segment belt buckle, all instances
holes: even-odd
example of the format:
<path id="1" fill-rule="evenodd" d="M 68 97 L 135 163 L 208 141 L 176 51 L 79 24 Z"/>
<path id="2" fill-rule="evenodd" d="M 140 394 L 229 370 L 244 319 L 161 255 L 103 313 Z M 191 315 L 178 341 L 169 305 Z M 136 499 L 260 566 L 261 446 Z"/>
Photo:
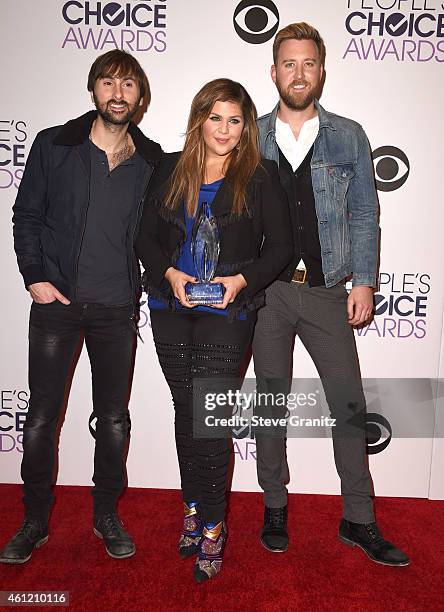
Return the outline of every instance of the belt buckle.
<path id="1" fill-rule="evenodd" d="M 296 269 L 293 275 L 292 282 L 302 284 L 304 283 L 306 279 L 307 271 L 306 269 L 302 270 Z"/>

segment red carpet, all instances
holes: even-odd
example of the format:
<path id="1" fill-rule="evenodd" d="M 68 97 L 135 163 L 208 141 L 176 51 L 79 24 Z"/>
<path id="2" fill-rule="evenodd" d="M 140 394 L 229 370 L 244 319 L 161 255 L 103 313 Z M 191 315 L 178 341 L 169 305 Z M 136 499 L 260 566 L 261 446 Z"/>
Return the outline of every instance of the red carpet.
<path id="1" fill-rule="evenodd" d="M 377 499 L 378 522 L 384 534 L 410 554 L 412 562 L 408 568 L 391 568 L 373 564 L 358 548 L 350 549 L 336 539 L 337 523 L 341 513 L 341 498 L 332 496 L 292 495 L 290 501 L 290 550 L 283 554 L 272 554 L 263 549 L 257 540 L 262 518 L 262 500 L 258 493 L 232 493 L 228 523 L 230 534 L 221 575 L 201 586 L 192 579 L 192 560 L 180 560 L 176 551 L 181 509 L 180 494 L 176 491 L 145 489 L 128 489 L 120 504 L 120 514 L 136 541 L 137 553 L 133 558 L 119 561 L 107 557 L 102 542 L 91 533 L 91 498 L 87 488 L 59 486 L 57 490 L 57 501 L 52 517 L 49 542 L 34 553 L 29 563 L 22 566 L 0 566 L 0 590 L 62 590 L 70 592 L 70 610 L 137 611 L 171 610 L 284 611 L 327 611 L 444 610 L 444 502 L 412 499 Z M 8 539 L 21 520 L 20 487 L 15 485 L 0 485 L 0 546 Z"/>

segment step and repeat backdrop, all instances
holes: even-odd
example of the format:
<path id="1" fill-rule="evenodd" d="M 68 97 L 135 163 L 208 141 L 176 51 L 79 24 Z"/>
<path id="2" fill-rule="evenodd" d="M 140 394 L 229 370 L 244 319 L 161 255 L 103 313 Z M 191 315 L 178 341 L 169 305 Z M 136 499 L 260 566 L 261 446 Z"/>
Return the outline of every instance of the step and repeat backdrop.
<path id="1" fill-rule="evenodd" d="M 20 482 L 23 426 L 28 408 L 27 365 L 27 332 L 30 300 L 17 270 L 12 240 L 11 211 L 33 139 L 41 128 L 61 124 L 93 107 L 85 85 L 90 65 L 99 54 L 118 47 L 134 53 L 148 74 L 153 99 L 139 126 L 167 151 L 180 150 L 192 97 L 207 80 L 227 76 L 243 83 L 252 96 L 261 115 L 271 110 L 278 99 L 270 75 L 273 37 L 277 30 L 290 22 L 307 21 L 318 28 L 327 44 L 326 80 L 321 102 L 327 110 L 355 119 L 364 126 L 371 144 L 381 211 L 380 283 L 373 322 L 355 333 L 368 403 L 368 452 L 377 495 L 444 498 L 443 390 L 437 379 L 444 376 L 443 312 L 444 292 L 442 220 L 442 161 L 444 89 L 444 3 L 437 0 L 185 0 L 21 0 L 0 0 L 0 47 L 4 73 L 0 110 L 0 250 L 2 262 L 1 338 L 0 479 L 4 482 Z M 145 343 L 139 343 L 131 399 L 132 434 L 128 460 L 128 474 L 130 486 L 170 488 L 179 487 L 173 432 L 173 412 L 170 396 L 154 353 L 145 294 L 142 299 L 140 331 Z M 92 411 L 89 363 L 83 350 L 74 378 L 60 441 L 58 483 L 87 485 L 91 482 L 94 424 L 89 418 Z M 288 455 L 291 472 L 290 491 L 306 493 L 339 493 L 330 438 L 300 436 L 288 440 Z M 235 461 L 233 490 L 257 491 L 254 432 L 247 428 L 233 431 Z M 301 343 L 295 342 L 294 378 L 311 378 L 317 374 Z"/>

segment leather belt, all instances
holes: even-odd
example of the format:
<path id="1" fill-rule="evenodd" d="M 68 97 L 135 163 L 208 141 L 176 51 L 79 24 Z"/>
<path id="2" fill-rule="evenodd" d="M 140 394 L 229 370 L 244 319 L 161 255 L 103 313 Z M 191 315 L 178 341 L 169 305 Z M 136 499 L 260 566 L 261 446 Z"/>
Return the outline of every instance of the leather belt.
<path id="1" fill-rule="evenodd" d="M 303 284 L 306 280 L 307 270 L 305 270 L 295 269 L 291 282 L 299 283 Z"/>

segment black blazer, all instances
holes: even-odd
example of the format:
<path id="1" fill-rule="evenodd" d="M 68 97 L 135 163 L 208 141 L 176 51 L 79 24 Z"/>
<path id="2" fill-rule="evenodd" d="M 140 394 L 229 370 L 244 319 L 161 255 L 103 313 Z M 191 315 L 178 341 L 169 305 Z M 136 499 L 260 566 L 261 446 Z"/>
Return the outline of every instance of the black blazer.
<path id="1" fill-rule="evenodd" d="M 34 283 L 48 281 L 72 301 L 75 297 L 78 262 L 89 202 L 90 155 L 88 138 L 93 122 L 97 116 L 97 111 L 91 111 L 63 125 L 45 129 L 37 135 L 30 152 L 13 210 L 14 244 L 20 271 L 23 276 L 26 287 Z M 146 187 L 156 166 L 161 161 L 161 147 L 147 138 L 134 124 L 130 123 L 128 130 L 133 139 L 137 151 L 144 160 L 139 173 L 134 196 L 138 200 L 129 222 L 127 248 L 128 266 L 134 301 L 139 301 L 139 268 L 134 251 L 134 236 L 142 210 L 142 202 Z"/>
<path id="2" fill-rule="evenodd" d="M 211 208 L 218 225 L 220 241 L 220 253 L 215 276 L 224 276 L 242 273 L 247 283 L 246 287 L 240 291 L 233 303 L 229 305 L 230 320 L 241 310 L 254 310 L 264 304 L 264 289 L 275 280 L 293 256 L 293 240 L 287 198 L 281 186 L 275 162 L 263 159 L 247 186 L 246 197 L 247 212 L 240 217 L 231 214 L 233 195 L 229 185 L 225 180 L 214 198 Z M 142 216 L 139 232 L 136 242 L 136 252 L 145 269 L 144 280 L 145 290 L 154 297 L 162 299 L 173 309 L 175 302 L 169 283 L 164 277 L 166 270 L 175 265 L 182 245 L 186 238 L 186 231 L 183 204 L 173 211 L 164 206 L 169 180 L 181 153 L 164 154 L 149 191 Z"/>

